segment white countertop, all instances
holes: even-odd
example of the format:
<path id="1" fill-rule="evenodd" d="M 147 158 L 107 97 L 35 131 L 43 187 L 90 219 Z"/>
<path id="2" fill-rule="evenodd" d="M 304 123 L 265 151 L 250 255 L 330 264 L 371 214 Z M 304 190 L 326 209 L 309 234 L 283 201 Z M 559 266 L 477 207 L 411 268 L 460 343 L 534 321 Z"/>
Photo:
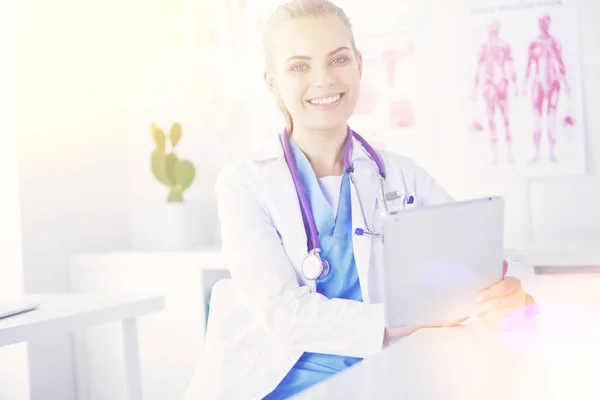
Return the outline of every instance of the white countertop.
<path id="1" fill-rule="evenodd" d="M 584 275 L 578 276 L 549 276 L 541 281 L 544 289 L 540 296 L 541 317 L 512 331 L 489 331 L 475 326 L 422 330 L 399 341 L 375 356 L 365 360 L 344 372 L 300 394 L 294 398 L 315 400 L 324 399 L 460 399 L 517 399 L 521 400 L 548 399 L 600 399 L 600 380 L 597 375 L 600 370 L 600 275 Z"/>
<path id="2" fill-rule="evenodd" d="M 299 395 L 297 399 L 458 399 L 462 400 L 473 399 L 545 399 L 600 399 L 600 381 L 597 374 L 600 369 L 600 328 L 597 324 L 579 329 L 549 322 L 543 333 L 494 333 L 473 328 L 451 328 L 423 330 L 394 345 L 378 355 L 361 363 L 341 374 Z"/>
<path id="3" fill-rule="evenodd" d="M 586 237 L 584 238 L 547 238 L 525 239 L 513 239 L 505 241 L 505 248 L 515 249 L 530 262 L 537 267 L 574 267 L 591 266 L 600 267 L 600 237 Z"/>
<path id="4" fill-rule="evenodd" d="M 46 295 L 26 295 L 25 299 L 40 303 L 37 309 L 20 314 L 0 319 L 0 346 L 31 340 L 58 332 L 68 331 L 108 322 L 122 320 L 161 310 L 164 306 L 164 300 L 162 296 L 127 295 L 122 294 L 50 294 Z"/>

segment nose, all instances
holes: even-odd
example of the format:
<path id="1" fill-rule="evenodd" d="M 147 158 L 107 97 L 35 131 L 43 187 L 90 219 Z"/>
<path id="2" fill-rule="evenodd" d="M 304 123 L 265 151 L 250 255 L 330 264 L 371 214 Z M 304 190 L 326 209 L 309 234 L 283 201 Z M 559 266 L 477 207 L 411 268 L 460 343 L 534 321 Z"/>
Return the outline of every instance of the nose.
<path id="1" fill-rule="evenodd" d="M 328 68 L 323 67 L 319 68 L 313 68 L 313 85 L 317 87 L 324 87 L 331 86 L 335 82 L 335 78 L 332 74 L 332 71 Z"/>

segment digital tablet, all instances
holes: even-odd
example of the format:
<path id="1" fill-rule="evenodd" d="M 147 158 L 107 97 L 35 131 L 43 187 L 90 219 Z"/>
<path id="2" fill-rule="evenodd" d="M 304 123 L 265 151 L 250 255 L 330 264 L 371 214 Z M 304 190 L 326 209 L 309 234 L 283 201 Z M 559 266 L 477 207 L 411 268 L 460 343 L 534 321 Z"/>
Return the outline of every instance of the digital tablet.
<path id="1" fill-rule="evenodd" d="M 384 275 L 384 294 L 386 325 L 392 327 L 442 323 L 472 317 L 475 306 L 475 299 L 480 291 L 500 281 L 503 277 L 504 199 L 499 196 L 480 199 L 453 202 L 440 205 L 409 209 L 380 217 L 382 258 Z"/>

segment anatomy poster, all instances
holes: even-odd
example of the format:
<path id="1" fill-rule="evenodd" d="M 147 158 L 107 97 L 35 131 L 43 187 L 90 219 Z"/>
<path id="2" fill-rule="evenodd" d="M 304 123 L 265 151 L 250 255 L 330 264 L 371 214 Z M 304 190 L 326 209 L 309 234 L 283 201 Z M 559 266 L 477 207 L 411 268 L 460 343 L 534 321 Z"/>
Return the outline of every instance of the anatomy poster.
<path id="1" fill-rule="evenodd" d="M 429 128 L 426 124 L 431 121 L 431 109 L 423 82 L 419 78 L 419 72 L 422 68 L 422 61 L 415 35 L 408 31 L 396 32 L 391 31 L 382 34 L 357 37 L 357 45 L 363 56 L 363 74 L 358 104 L 349 124 L 358 132 L 363 134 L 377 148 L 399 151 L 425 164 L 429 156 L 427 143 Z"/>
<path id="2" fill-rule="evenodd" d="M 415 108 L 415 103 L 417 95 L 416 84 L 417 65 L 414 54 L 414 42 L 409 34 L 398 34 L 372 37 L 362 41 L 361 46 L 363 57 L 364 70 L 359 101 L 356 108 L 354 126 L 361 125 L 360 131 L 372 131 L 381 134 L 395 134 L 400 135 L 414 129 L 416 121 Z"/>
<path id="3" fill-rule="evenodd" d="M 466 116 L 469 135 L 466 149 L 478 172 L 495 177 L 524 177 L 578 174 L 585 173 L 585 140 L 577 14 L 574 1 L 549 1 L 483 0 L 472 1 L 469 13 L 469 63 L 466 76 L 468 112 Z"/>

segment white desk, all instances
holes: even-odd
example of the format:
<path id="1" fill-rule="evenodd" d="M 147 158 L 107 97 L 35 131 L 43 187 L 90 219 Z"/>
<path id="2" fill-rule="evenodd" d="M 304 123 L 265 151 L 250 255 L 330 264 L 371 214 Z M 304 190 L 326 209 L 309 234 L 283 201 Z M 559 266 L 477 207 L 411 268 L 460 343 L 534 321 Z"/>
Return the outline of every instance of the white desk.
<path id="1" fill-rule="evenodd" d="M 421 330 L 389 347 L 377 355 L 360 363 L 344 372 L 298 395 L 296 399 L 425 399 L 457 399 L 464 400 L 479 399 L 544 400 L 561 399 L 595 400 L 600 399 L 600 312 L 600 275 L 547 276 L 541 279 L 540 306 L 542 313 L 537 323 L 513 332 L 498 332 L 466 327 Z"/>
<path id="2" fill-rule="evenodd" d="M 75 254 L 70 257 L 69 284 L 71 293 L 157 293 L 165 298 L 165 310 L 138 319 L 138 328 L 144 395 L 147 400 L 182 399 L 189 383 L 203 348 L 207 305 L 211 289 L 215 281 L 229 276 L 225 258 L 219 250 L 213 247 L 182 252 L 159 252 L 123 251 Z M 127 392 L 123 378 L 120 336 L 120 327 L 115 323 L 88 329 L 77 337 L 74 354 L 76 359 L 76 380 L 80 386 L 86 385 L 88 400 L 126 400 Z"/>
<path id="3" fill-rule="evenodd" d="M 205 311 L 211 288 L 217 280 L 229 276 L 226 260 L 219 248 L 213 247 L 182 252 L 154 252 L 130 251 L 74 254 L 70 260 L 70 288 L 73 293 L 156 293 L 164 295 L 166 304 L 164 311 L 138 320 L 143 371 L 144 391 L 148 400 L 178 399 L 183 396 L 202 350 L 206 318 Z M 121 369 L 122 361 L 120 356 L 119 327 L 103 326 L 86 330 L 80 343 L 76 345 L 75 356 L 79 361 L 77 365 L 77 381 L 88 385 L 89 399 L 100 399 L 123 400 L 127 397 Z M 527 258 L 536 265 L 549 266 L 554 269 L 562 265 L 574 266 L 600 265 L 600 253 L 585 249 L 596 249 L 593 239 L 587 242 L 575 241 L 540 241 L 534 242 L 514 241 L 507 243 L 510 247 L 523 250 Z M 587 290 L 581 292 L 579 283 L 571 290 L 558 284 L 564 280 L 560 278 L 549 283 L 553 291 L 570 291 L 578 297 L 584 293 L 600 293 L 596 286 L 585 283 Z M 561 257 L 559 263 L 552 262 L 557 256 Z"/>
<path id="4" fill-rule="evenodd" d="M 580 338 L 575 340 L 575 335 L 563 338 L 548 331 L 543 334 L 493 334 L 469 328 L 447 328 L 436 330 L 423 330 L 377 355 L 295 397 L 299 399 L 414 399 L 501 400 L 600 399 L 600 382 L 596 374 L 600 367 L 600 329 L 596 328 L 593 332 L 579 331 Z"/>
<path id="5" fill-rule="evenodd" d="M 142 399 L 142 392 L 139 355 L 136 322 L 135 318 L 141 315 L 161 310 L 165 305 L 162 297 L 135 296 L 129 295 L 80 295 L 66 294 L 64 295 L 32 295 L 26 297 L 41 303 L 38 309 L 6 318 L 0 320 L 0 347 L 26 341 L 32 341 L 54 333 L 77 330 L 114 321 L 122 321 L 122 334 L 126 376 L 128 384 L 128 394 L 130 399 L 137 400 Z"/>

